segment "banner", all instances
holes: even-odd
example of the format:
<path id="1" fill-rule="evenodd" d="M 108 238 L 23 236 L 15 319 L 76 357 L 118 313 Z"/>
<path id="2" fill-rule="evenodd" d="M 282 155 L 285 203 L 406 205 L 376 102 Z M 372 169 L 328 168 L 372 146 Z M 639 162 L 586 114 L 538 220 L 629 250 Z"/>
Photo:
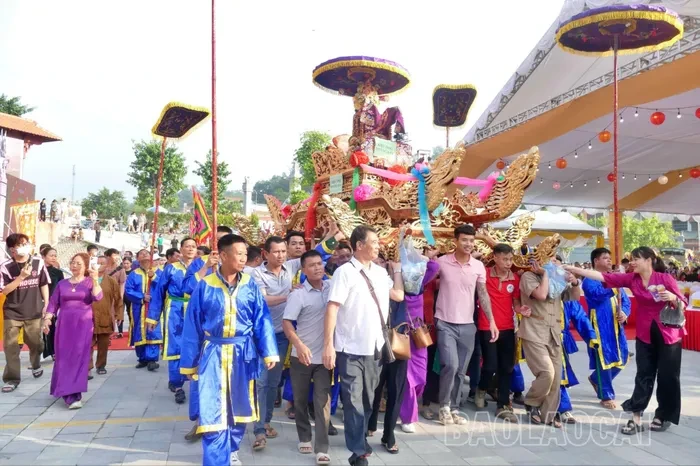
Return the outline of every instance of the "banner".
<path id="1" fill-rule="evenodd" d="M 15 232 L 27 235 L 31 244 L 35 244 L 39 205 L 41 201 L 32 201 L 19 204 L 11 205 L 11 212 L 15 222 Z"/>
<path id="2" fill-rule="evenodd" d="M 191 233 L 199 246 L 212 237 L 212 227 L 207 215 L 203 200 L 194 187 L 192 187 L 194 204 L 193 211 L 193 218 L 190 225 Z"/>

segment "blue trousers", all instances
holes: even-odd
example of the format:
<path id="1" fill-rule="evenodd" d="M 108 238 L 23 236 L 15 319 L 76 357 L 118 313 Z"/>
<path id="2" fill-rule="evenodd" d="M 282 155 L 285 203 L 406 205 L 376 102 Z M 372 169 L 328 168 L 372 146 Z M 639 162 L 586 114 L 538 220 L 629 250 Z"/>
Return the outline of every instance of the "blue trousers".
<path id="1" fill-rule="evenodd" d="M 558 413 L 562 414 L 569 411 L 572 411 L 572 406 L 568 391 L 566 387 L 562 385 L 560 391 L 561 389 L 560 405 L 559 403 Z"/>
<path id="2" fill-rule="evenodd" d="M 242 423 L 233 424 L 229 413 L 228 426 L 225 430 L 205 433 L 202 438 L 203 456 L 203 466 L 228 466 L 230 463 L 230 457 L 232 452 L 237 452 L 241 441 L 245 433 L 246 424 Z"/>
<path id="3" fill-rule="evenodd" d="M 180 359 L 170 360 L 168 362 L 169 383 L 178 388 L 182 388 L 187 378 L 185 375 L 180 374 Z"/>
<path id="4" fill-rule="evenodd" d="M 190 391 L 189 404 L 189 417 L 191 421 L 198 421 L 199 415 L 199 402 L 198 385 L 198 381 L 192 380 L 189 384 Z"/>
<path id="5" fill-rule="evenodd" d="M 523 393 L 525 389 L 524 378 L 519 363 L 516 363 L 513 371 L 511 375 L 510 390 L 514 393 Z"/>
<path id="6" fill-rule="evenodd" d="M 257 396 L 259 407 L 260 420 L 254 423 L 254 435 L 265 434 L 265 429 L 264 425 L 270 422 L 273 416 L 274 404 L 277 394 L 277 389 L 280 383 L 283 369 L 283 361 L 279 361 L 270 371 L 265 367 L 262 368 L 260 376 L 257 381 Z M 286 355 L 289 342 L 284 333 L 280 332 L 275 335 L 280 358 L 282 358 Z"/>
<path id="7" fill-rule="evenodd" d="M 155 362 L 159 361 L 160 349 L 159 345 L 149 344 L 151 345 L 143 345 L 135 347 L 135 352 L 139 362 Z"/>
<path id="8" fill-rule="evenodd" d="M 598 396 L 600 400 L 615 400 L 615 394 L 612 381 L 622 370 L 618 367 L 614 367 L 606 370 L 600 369 L 600 382 L 598 379 L 597 371 L 593 371 L 590 378 L 596 385 L 599 385 Z"/>

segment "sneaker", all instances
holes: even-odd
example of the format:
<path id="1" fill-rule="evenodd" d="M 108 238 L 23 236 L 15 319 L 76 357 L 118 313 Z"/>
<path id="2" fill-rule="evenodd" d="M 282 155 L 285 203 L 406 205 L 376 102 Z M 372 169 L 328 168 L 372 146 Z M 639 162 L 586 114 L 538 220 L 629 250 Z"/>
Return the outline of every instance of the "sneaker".
<path id="1" fill-rule="evenodd" d="M 79 409 L 83 407 L 82 401 L 78 400 L 69 405 L 68 409 L 69 408 L 71 410 Z"/>
<path id="2" fill-rule="evenodd" d="M 446 425 L 450 425 L 454 424 L 454 421 L 451 413 L 449 407 L 445 406 L 440 408 L 439 413 L 439 417 L 438 422 L 441 424 Z"/>
<path id="3" fill-rule="evenodd" d="M 328 435 L 331 436 L 336 436 L 338 435 L 338 431 L 336 427 L 329 421 Z"/>
<path id="4" fill-rule="evenodd" d="M 482 409 L 486 407 L 486 394 L 487 394 L 485 390 L 478 389 L 476 392 L 474 399 L 474 403 L 476 407 Z"/>
<path id="5" fill-rule="evenodd" d="M 416 430 L 415 425 L 414 423 L 409 423 L 405 424 L 401 424 L 401 428 L 404 433 L 415 433 Z"/>
<path id="6" fill-rule="evenodd" d="M 574 424 L 577 422 L 575 418 L 570 411 L 566 411 L 568 412 L 561 413 L 560 418 L 561 422 L 567 424 Z"/>
<path id="7" fill-rule="evenodd" d="M 504 420 L 505 422 L 514 423 L 518 423 L 518 419 L 511 407 L 505 407 L 496 409 L 496 418 Z"/>
<path id="8" fill-rule="evenodd" d="M 463 425 L 467 423 L 467 419 L 461 416 L 458 410 L 452 410 L 451 414 L 453 421 L 454 424 L 459 425 Z"/>
<path id="9" fill-rule="evenodd" d="M 467 402 L 470 403 L 474 404 L 475 402 L 475 392 L 470 390 L 466 399 Z"/>
<path id="10" fill-rule="evenodd" d="M 183 389 L 182 390 L 181 388 L 176 390 L 175 395 L 175 402 L 178 404 L 184 404 L 186 400 L 186 395 Z"/>
<path id="11" fill-rule="evenodd" d="M 156 371 L 159 367 L 159 365 L 157 362 L 153 361 L 147 363 L 147 370 L 151 372 L 152 372 Z"/>
<path id="12" fill-rule="evenodd" d="M 135 368 L 139 369 L 144 368 L 148 366 L 148 362 L 139 361 L 135 367 Z"/>
<path id="13" fill-rule="evenodd" d="M 237 466 L 242 465 L 242 464 L 238 457 L 238 453 L 237 451 L 231 453 L 230 464 L 232 466 Z"/>

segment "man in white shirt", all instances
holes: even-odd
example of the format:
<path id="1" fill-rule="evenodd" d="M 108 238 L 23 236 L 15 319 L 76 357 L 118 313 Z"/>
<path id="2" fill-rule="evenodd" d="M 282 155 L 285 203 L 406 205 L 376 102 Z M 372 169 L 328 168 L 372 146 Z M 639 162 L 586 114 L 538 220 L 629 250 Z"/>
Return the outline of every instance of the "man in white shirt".
<path id="1" fill-rule="evenodd" d="M 365 439 L 368 421 L 372 411 L 374 392 L 379 380 L 379 355 L 384 344 L 382 328 L 388 322 L 389 300 L 403 301 L 404 293 L 400 264 L 392 264 L 393 281 L 384 269 L 372 263 L 379 255 L 379 241 L 375 230 L 367 226 L 358 226 L 352 233 L 350 240 L 355 255 L 350 262 L 338 268 L 332 277 L 325 323 L 323 361 L 326 368 L 332 370 L 337 365 L 341 383 L 341 398 L 343 403 L 346 447 L 353 453 L 348 460 L 352 466 L 368 466 L 367 458 L 372 451 Z"/>

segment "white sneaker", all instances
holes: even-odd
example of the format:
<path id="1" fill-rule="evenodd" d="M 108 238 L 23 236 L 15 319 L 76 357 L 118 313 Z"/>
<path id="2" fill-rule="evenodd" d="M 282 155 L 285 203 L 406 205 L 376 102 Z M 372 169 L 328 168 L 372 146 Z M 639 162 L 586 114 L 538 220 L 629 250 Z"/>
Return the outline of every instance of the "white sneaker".
<path id="1" fill-rule="evenodd" d="M 242 465 L 242 464 L 238 457 L 238 452 L 232 452 L 231 454 L 230 465 L 233 466 L 238 466 Z"/>
<path id="2" fill-rule="evenodd" d="M 446 425 L 450 425 L 454 424 L 454 422 L 449 406 L 444 406 L 439 409 L 439 417 L 438 422 L 441 424 Z"/>
<path id="3" fill-rule="evenodd" d="M 401 424 L 401 428 L 404 433 L 415 433 L 416 430 L 415 425 L 414 423 L 409 423 L 405 424 Z"/>
<path id="4" fill-rule="evenodd" d="M 82 401 L 78 400 L 69 405 L 69 407 L 68 408 L 72 410 L 79 409 L 83 407 Z"/>
<path id="5" fill-rule="evenodd" d="M 452 410 L 451 414 L 453 421 L 453 423 L 459 425 L 463 425 L 467 423 L 467 419 L 461 416 L 458 410 Z"/>

